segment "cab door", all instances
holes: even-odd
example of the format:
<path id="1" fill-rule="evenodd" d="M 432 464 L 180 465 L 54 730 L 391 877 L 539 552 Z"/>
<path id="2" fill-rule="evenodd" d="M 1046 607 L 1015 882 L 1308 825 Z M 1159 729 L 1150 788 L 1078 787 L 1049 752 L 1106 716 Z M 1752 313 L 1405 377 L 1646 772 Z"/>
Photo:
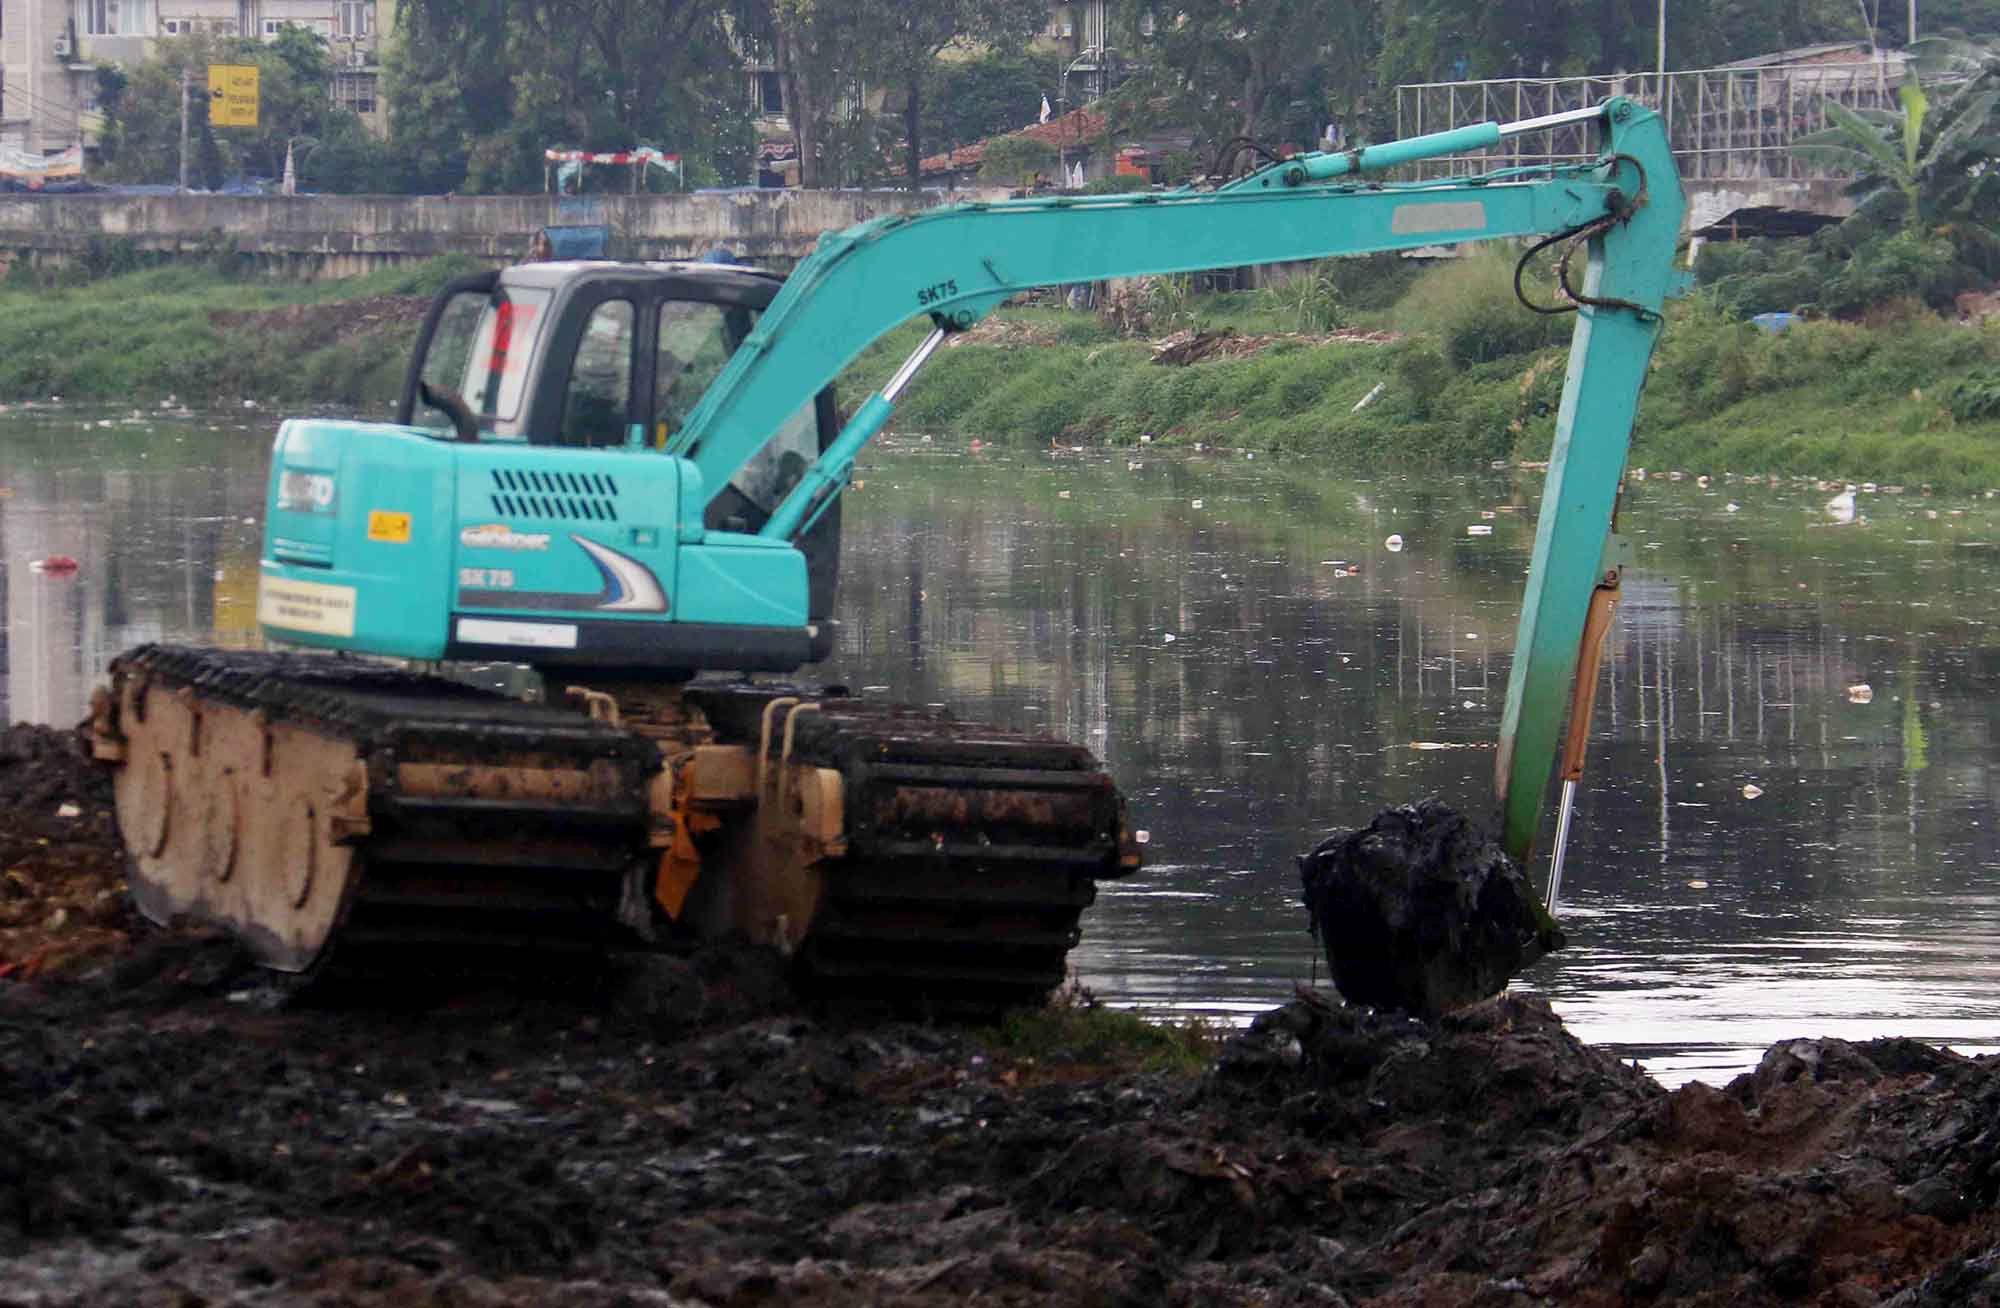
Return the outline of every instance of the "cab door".
<path id="1" fill-rule="evenodd" d="M 572 290 L 563 303 L 544 357 L 528 438 L 532 444 L 590 448 L 623 447 L 634 443 L 635 431 L 643 438 L 650 415 L 650 397 L 642 388 L 643 374 L 649 372 L 650 307 L 657 294 L 657 283 L 650 279 L 592 278 Z"/>

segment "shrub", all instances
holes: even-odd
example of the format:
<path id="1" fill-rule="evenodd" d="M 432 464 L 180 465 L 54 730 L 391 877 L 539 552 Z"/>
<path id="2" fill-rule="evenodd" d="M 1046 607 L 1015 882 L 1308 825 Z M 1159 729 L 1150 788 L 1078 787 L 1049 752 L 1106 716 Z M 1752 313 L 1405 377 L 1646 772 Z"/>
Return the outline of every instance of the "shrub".
<path id="1" fill-rule="evenodd" d="M 1125 194 L 1151 190 L 1151 184 L 1148 178 L 1131 174 L 1116 174 L 1088 181 L 1081 189 L 1081 194 L 1090 196 L 1099 195 Z"/>
<path id="2" fill-rule="evenodd" d="M 1267 301 L 1294 330 L 1301 333 L 1325 333 L 1344 325 L 1346 320 L 1337 283 L 1329 261 L 1319 261 L 1277 285 L 1267 288 L 1263 293 Z"/>
<path id="3" fill-rule="evenodd" d="M 1945 393 L 1944 405 L 1954 418 L 1960 421 L 2000 418 L 2000 370 L 1988 369 L 1967 377 L 1951 386 Z"/>
<path id="4" fill-rule="evenodd" d="M 1574 321 L 1567 315 L 1545 315 L 1532 313 L 1516 299 L 1513 282 L 1517 254 L 1506 250 L 1481 250 L 1424 272 L 1398 303 L 1398 319 L 1436 335 L 1449 361 L 1463 368 L 1558 344 L 1568 338 Z M 1523 289 L 1539 303 L 1549 303 L 1554 296 L 1546 276 L 1524 276 Z"/>

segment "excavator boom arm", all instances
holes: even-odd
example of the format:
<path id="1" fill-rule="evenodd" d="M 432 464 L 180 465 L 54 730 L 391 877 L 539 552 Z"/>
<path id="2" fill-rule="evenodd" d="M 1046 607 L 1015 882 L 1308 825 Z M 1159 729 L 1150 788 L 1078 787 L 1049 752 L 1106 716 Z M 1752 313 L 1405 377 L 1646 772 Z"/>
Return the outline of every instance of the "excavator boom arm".
<path id="1" fill-rule="evenodd" d="M 1615 493 L 1624 467 L 1637 401 L 1673 273 L 1684 200 L 1662 120 L 1637 102 L 1617 98 L 1585 114 L 1601 127 L 1601 151 L 1593 164 L 1418 184 L 1358 183 L 1350 179 L 1371 169 L 1493 144 L 1517 130 L 1557 121 L 1464 129 L 1365 151 L 1284 161 L 1217 191 L 969 204 L 876 220 L 820 239 L 668 446 L 699 466 L 705 486 L 719 489 L 803 401 L 828 384 L 867 346 L 911 317 L 928 314 L 944 332 L 968 327 L 1010 295 L 1037 286 L 1510 238 L 1571 235 L 1587 244 L 1588 260 L 1513 664 L 1496 771 L 1506 849 L 1524 864 L 1532 852 L 1592 591 L 1601 579 Z M 853 456 L 886 422 L 893 394 L 872 397 L 765 527 L 766 534 L 790 535 L 840 492 Z"/>

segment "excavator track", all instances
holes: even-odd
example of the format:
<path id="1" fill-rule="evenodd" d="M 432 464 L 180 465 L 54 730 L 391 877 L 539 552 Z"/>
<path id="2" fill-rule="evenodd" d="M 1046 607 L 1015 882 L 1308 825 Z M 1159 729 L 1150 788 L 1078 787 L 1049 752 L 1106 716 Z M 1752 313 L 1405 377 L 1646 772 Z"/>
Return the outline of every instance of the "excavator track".
<path id="1" fill-rule="evenodd" d="M 98 755 L 117 765 L 114 786 L 135 903 L 153 921 L 184 918 L 228 926 L 268 968 L 295 973 L 315 967 L 333 941 L 602 943 L 616 935 L 620 900 L 646 836 L 646 780 L 660 765 L 650 741 L 575 713 L 507 698 L 441 678 L 340 657 L 144 646 L 119 657 L 94 716 Z"/>
<path id="2" fill-rule="evenodd" d="M 629 721 L 518 700 L 437 677 L 344 657 L 145 646 L 119 657 L 94 707 L 93 738 L 114 779 L 135 904 L 153 921 L 188 919 L 226 926 L 269 968 L 298 973 L 320 968 L 335 946 L 420 967 L 435 958 L 504 947 L 613 949 L 679 933 L 647 901 L 674 816 L 667 800 L 676 765 L 702 750 L 764 760 L 759 775 L 837 779 L 839 837 L 818 845 L 791 838 L 792 791 L 774 782 L 763 799 L 747 789 L 701 843 L 704 890 L 754 901 L 769 891 L 800 908 L 767 939 L 793 949 L 810 997 L 880 1001 L 942 1013 L 1036 1003 L 1058 984 L 1096 881 L 1136 867 L 1117 790 L 1085 749 L 894 706 L 757 686 L 688 686 L 671 712 L 642 712 Z M 787 711 L 783 742 L 771 740 L 772 704 Z"/>
<path id="3" fill-rule="evenodd" d="M 946 713 L 844 697 L 817 697 L 770 686 L 694 686 L 686 692 L 725 739 L 756 740 L 764 752 L 781 748 L 766 738 L 771 706 L 797 702 L 812 711 L 791 713 L 788 760 L 792 766 L 830 768 L 842 777 L 846 853 L 818 865 L 823 897 L 799 956 L 818 991 L 906 1006 L 988 1010 L 1040 1002 L 1065 979 L 1067 952 L 1079 941 L 1079 915 L 1094 901 L 1097 881 L 1123 876 L 1140 865 L 1139 849 L 1127 829 L 1122 797 L 1090 751 L 1072 743 L 959 721 Z"/>

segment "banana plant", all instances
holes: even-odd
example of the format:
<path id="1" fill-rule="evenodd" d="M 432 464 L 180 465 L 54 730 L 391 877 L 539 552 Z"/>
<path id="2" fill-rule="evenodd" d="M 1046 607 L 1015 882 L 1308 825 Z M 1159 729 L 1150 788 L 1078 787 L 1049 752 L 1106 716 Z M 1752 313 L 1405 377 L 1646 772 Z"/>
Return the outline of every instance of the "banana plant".
<path id="1" fill-rule="evenodd" d="M 1830 99 L 1824 104 L 1830 127 L 1798 139 L 1792 150 L 1810 163 L 1855 174 L 1854 191 L 1864 197 L 1856 215 L 1900 219 L 1908 226 L 1924 230 L 1971 211 L 2000 181 L 1990 165 L 1995 152 L 1995 108 L 2000 102 L 2000 54 L 1988 49 L 1977 73 L 1956 85 L 1935 111 L 1919 77 L 1919 67 L 1938 65 L 1913 57 L 1898 93 L 1901 111 L 1869 108 L 1851 109 Z M 1958 42 L 1960 60 L 1971 43 Z"/>

